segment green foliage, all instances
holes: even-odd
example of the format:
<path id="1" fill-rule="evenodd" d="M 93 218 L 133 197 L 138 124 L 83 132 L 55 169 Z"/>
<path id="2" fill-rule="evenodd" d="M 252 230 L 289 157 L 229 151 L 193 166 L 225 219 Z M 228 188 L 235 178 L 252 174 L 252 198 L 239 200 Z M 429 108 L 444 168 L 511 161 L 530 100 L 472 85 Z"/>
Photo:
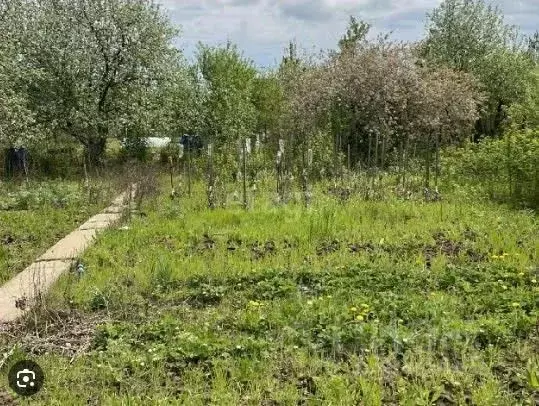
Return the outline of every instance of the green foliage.
<path id="1" fill-rule="evenodd" d="M 202 106 L 204 117 L 202 128 L 205 139 L 214 143 L 217 150 L 223 150 L 223 153 L 232 153 L 234 149 L 223 149 L 234 145 L 237 140 L 251 134 L 256 124 L 256 113 L 252 98 L 256 71 L 251 62 L 243 57 L 235 45 L 229 43 L 224 47 L 209 47 L 200 45 L 197 57 L 197 66 L 202 76 L 203 94 L 204 100 Z"/>
<path id="2" fill-rule="evenodd" d="M 134 137 L 130 136 L 123 140 L 122 145 L 120 152 L 119 157 L 123 162 L 131 158 L 134 158 L 142 162 L 147 161 L 150 155 L 149 150 L 147 143 L 145 139 L 140 137 Z"/>
<path id="3" fill-rule="evenodd" d="M 533 35 L 528 38 L 528 53 L 533 62 L 537 64 L 539 63 L 539 30 L 533 34 Z"/>
<path id="4" fill-rule="evenodd" d="M 163 74 L 162 79 L 153 90 L 153 97 L 149 98 L 147 90 L 140 95 L 142 100 L 149 100 L 150 104 L 149 109 L 146 113 L 145 127 L 140 125 L 135 128 L 141 136 L 152 134 L 156 136 L 167 136 L 172 139 L 180 137 L 186 134 L 193 134 L 200 130 L 202 120 L 201 115 L 203 92 L 195 74 L 195 67 L 189 65 L 182 59 L 167 62 L 167 70 Z M 134 109 L 133 114 L 136 118 L 142 112 L 138 109 Z M 134 123 L 130 117 L 125 122 Z"/>
<path id="5" fill-rule="evenodd" d="M 0 1 L 0 92 L 1 96 L 0 101 L 0 147 L 20 146 L 25 145 L 37 136 L 34 112 L 28 107 L 27 90 L 22 84 L 24 78 L 35 77 L 36 72 L 31 68 L 21 63 L 21 57 L 17 40 L 13 33 L 20 28 L 20 18 L 23 8 L 23 3 L 19 1 Z"/>
<path id="6" fill-rule="evenodd" d="M 531 66 L 529 58 L 524 54 L 517 29 L 506 24 L 500 10 L 486 4 L 484 0 L 446 0 L 428 15 L 427 37 L 422 47 L 422 53 L 432 64 L 448 66 L 459 71 L 469 72 L 479 79 L 488 95 L 488 99 L 479 128 L 482 133 L 487 135 L 500 134 L 503 117 L 503 106 L 507 107 L 520 100 L 526 85 L 529 71 Z"/>
<path id="7" fill-rule="evenodd" d="M 40 73 L 34 76 L 26 75 L 22 78 L 24 87 L 27 91 L 30 109 L 36 114 L 36 119 L 54 133 L 63 133 L 79 141 L 86 149 L 92 163 L 99 161 L 104 151 L 107 137 L 117 135 L 113 132 L 126 115 L 130 118 L 131 126 L 140 125 L 134 117 L 143 116 L 149 109 L 143 95 L 145 89 L 149 95 L 161 80 L 175 54 L 170 45 L 175 33 L 168 20 L 155 3 L 146 0 L 134 2 L 122 0 L 103 2 L 98 0 L 86 1 L 47 1 L 38 3 L 26 2 L 17 16 L 21 21 L 11 34 L 18 42 L 20 54 L 18 66 L 29 66 Z"/>
<path id="8" fill-rule="evenodd" d="M 338 44 L 341 52 L 345 52 L 353 48 L 357 47 L 360 42 L 364 41 L 371 27 L 370 24 L 363 21 L 358 21 L 354 16 L 350 16 L 349 24 L 345 35 L 340 39 Z"/>
<path id="9" fill-rule="evenodd" d="M 492 198 L 520 203 L 530 206 L 537 209 L 539 205 L 539 130 L 516 131 L 512 130 L 506 133 L 502 139 L 486 139 L 475 145 L 469 145 L 467 149 L 457 150 L 448 156 L 447 164 L 449 176 L 464 183 L 471 184 L 487 192 Z"/>
<path id="10" fill-rule="evenodd" d="M 522 102 L 517 103 L 512 105 L 508 111 L 509 117 L 509 127 L 516 130 L 525 129 L 535 129 L 539 128 L 539 68 L 536 67 L 525 90 Z"/>
<path id="11" fill-rule="evenodd" d="M 284 92 L 277 75 L 273 73 L 259 75 L 255 80 L 253 88 L 253 102 L 256 108 L 257 118 L 256 133 L 268 135 L 277 133 L 279 128 L 280 119 L 284 112 Z"/>

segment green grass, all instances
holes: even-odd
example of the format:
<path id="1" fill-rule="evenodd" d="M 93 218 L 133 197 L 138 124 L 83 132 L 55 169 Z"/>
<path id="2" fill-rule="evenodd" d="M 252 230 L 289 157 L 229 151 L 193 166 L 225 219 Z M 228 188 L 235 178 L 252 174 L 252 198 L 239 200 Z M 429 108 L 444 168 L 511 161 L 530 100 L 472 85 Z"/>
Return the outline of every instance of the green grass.
<path id="1" fill-rule="evenodd" d="M 89 217 L 96 213 L 112 199 L 116 191 L 104 182 L 100 182 L 87 188 L 74 181 L 54 181 L 50 180 L 38 182 L 34 181 L 18 185 L 10 182 L 0 183 L 0 284 L 8 280 L 27 266 L 54 243 L 81 224 Z"/>
<path id="2" fill-rule="evenodd" d="M 50 294 L 47 307 L 55 312 L 54 325 L 41 320 L 34 329 L 51 342 L 31 346 L 47 375 L 47 387 L 28 404 L 59 405 L 105 404 L 110 405 L 188 404 L 245 405 L 465 404 L 488 405 L 533 404 L 539 399 L 538 316 L 538 227 L 536 214 L 483 203 L 402 201 L 368 202 L 353 199 L 343 204 L 318 192 L 310 209 L 297 204 L 276 207 L 262 196 L 249 212 L 236 207 L 211 211 L 204 209 L 204 190 L 196 184 L 194 197 L 171 201 L 165 194 L 147 203 L 143 210 L 146 216 L 134 218 L 128 229 L 109 230 L 82 258 L 86 271 L 82 277 L 67 274 Z M 77 354 L 80 337 L 71 323 L 80 326 L 101 319 L 96 330 L 85 333 L 90 344 Z M 12 362 L 29 350 L 31 341 L 23 341 Z"/>

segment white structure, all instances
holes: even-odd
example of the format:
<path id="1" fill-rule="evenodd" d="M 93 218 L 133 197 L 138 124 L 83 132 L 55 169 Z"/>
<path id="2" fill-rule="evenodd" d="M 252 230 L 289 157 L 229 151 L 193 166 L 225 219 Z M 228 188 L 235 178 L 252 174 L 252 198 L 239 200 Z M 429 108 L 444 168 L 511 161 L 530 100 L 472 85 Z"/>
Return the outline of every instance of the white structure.
<path id="1" fill-rule="evenodd" d="M 148 147 L 153 148 L 163 148 L 170 144 L 171 140 L 169 137 L 146 137 L 145 140 Z"/>

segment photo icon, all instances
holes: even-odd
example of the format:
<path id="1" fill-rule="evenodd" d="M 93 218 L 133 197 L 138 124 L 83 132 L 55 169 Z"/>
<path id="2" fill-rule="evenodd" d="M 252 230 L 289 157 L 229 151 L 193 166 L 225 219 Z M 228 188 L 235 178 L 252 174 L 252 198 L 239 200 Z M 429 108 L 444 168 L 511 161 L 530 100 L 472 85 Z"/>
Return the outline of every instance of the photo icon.
<path id="1" fill-rule="evenodd" d="M 42 370 L 38 364 L 33 361 L 27 360 L 22 360 L 14 364 L 10 369 L 8 375 L 9 386 L 16 394 L 23 396 L 31 396 L 39 392 L 43 386 L 44 382 L 44 375 Z"/>
<path id="2" fill-rule="evenodd" d="M 17 372 L 17 378 L 16 385 L 20 388 L 34 387 L 35 385 L 35 379 L 36 375 L 34 371 L 25 368 L 24 370 L 20 371 Z"/>

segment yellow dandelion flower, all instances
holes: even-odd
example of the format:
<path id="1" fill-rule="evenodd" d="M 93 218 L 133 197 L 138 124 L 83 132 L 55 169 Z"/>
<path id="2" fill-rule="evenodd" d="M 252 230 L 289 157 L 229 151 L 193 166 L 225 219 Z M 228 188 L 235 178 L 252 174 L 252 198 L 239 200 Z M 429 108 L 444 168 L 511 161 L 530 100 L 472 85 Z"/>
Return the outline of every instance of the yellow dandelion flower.
<path id="1" fill-rule="evenodd" d="M 361 315 L 357 315 L 356 318 L 357 321 L 363 321 L 364 319 L 365 318 Z"/>
<path id="2" fill-rule="evenodd" d="M 352 312 L 357 312 L 357 308 L 355 307 L 351 307 L 350 310 Z"/>

